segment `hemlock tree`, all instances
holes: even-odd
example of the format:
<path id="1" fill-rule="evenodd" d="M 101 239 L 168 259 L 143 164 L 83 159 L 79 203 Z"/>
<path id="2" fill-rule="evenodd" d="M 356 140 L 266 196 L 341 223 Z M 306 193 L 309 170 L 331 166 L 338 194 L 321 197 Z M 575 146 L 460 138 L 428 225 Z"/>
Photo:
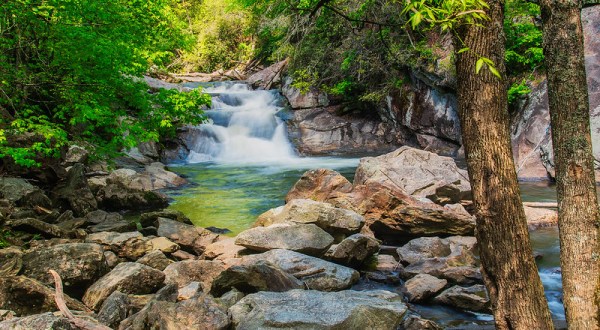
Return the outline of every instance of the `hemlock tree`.
<path id="1" fill-rule="evenodd" d="M 456 44 L 465 47 L 457 52 L 456 66 L 458 85 L 458 105 L 468 170 L 472 188 L 477 224 L 476 233 L 482 266 L 482 274 L 491 299 L 496 329 L 552 329 L 553 325 L 544 292 L 532 254 L 528 230 L 511 150 L 507 96 L 504 61 L 503 0 L 492 0 L 486 4 L 471 0 L 458 1 L 474 7 L 462 6 L 457 13 L 447 12 L 444 6 L 435 3 L 430 7 L 409 4 L 405 12 L 412 12 L 411 21 L 414 27 L 423 19 L 453 31 Z M 466 15 L 470 12 L 478 15 L 455 28 L 451 19 Z"/>
<path id="2" fill-rule="evenodd" d="M 584 61 L 583 36 L 580 12 L 580 4 L 578 0 L 539 0 L 542 10 L 544 51 L 548 80 L 548 92 L 556 175 L 563 292 L 567 323 L 571 329 L 600 329 L 600 300 L 599 229 L 600 219 L 595 182 L 590 127 L 588 92 Z"/>

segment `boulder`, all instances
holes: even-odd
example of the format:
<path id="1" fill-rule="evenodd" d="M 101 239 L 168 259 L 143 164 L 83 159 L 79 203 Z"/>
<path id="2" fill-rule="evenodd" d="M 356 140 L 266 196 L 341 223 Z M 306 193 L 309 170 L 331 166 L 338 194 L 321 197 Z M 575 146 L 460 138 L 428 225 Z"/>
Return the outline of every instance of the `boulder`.
<path id="1" fill-rule="evenodd" d="M 282 88 L 282 93 L 286 98 L 293 109 L 300 109 L 313 108 L 327 106 L 329 103 L 329 101 L 326 94 L 315 89 L 312 89 L 308 91 L 301 91 L 293 86 L 293 82 L 291 77 L 287 77 L 284 81 Z"/>
<path id="2" fill-rule="evenodd" d="M 207 246 L 202 257 L 211 260 L 215 259 L 219 260 L 231 258 L 237 258 L 247 254 L 251 251 L 242 246 L 235 244 L 235 238 L 224 238 Z"/>
<path id="3" fill-rule="evenodd" d="M 200 282 L 205 292 L 210 291 L 214 279 L 220 275 L 226 268 L 224 264 L 218 261 L 196 260 L 186 260 L 173 263 L 164 269 L 164 273 L 166 277 L 165 282 L 168 283 L 174 283 L 179 288 L 186 286 L 191 282 Z"/>
<path id="4" fill-rule="evenodd" d="M 479 261 L 475 254 L 476 241 L 474 237 L 467 237 L 456 236 L 443 239 L 435 237 L 425 237 L 413 240 L 401 247 L 397 250 L 400 260 L 405 266 L 401 271 L 401 276 L 406 279 L 411 278 L 419 274 L 426 274 L 447 280 L 451 283 L 460 284 L 467 284 L 482 283 L 482 277 L 479 266 Z"/>
<path id="5" fill-rule="evenodd" d="M 172 253 L 178 250 L 179 250 L 179 245 L 176 244 L 168 239 L 164 237 L 156 237 L 154 238 L 153 238 L 148 241 L 148 245 L 150 246 L 151 250 L 158 250 L 167 253 Z"/>
<path id="6" fill-rule="evenodd" d="M 273 87 L 277 87 L 281 82 L 281 76 L 283 72 L 287 66 L 289 60 L 285 60 L 281 61 L 274 64 L 249 76 L 245 81 L 249 84 L 254 88 L 258 88 L 268 90 Z"/>
<path id="7" fill-rule="evenodd" d="M 402 322 L 402 329 L 405 330 L 444 330 L 441 326 L 434 322 L 430 320 L 424 319 L 417 315 L 411 314 L 406 317 Z"/>
<path id="8" fill-rule="evenodd" d="M 260 260 L 264 260 L 270 262 L 303 282 L 307 288 L 312 290 L 329 291 L 340 291 L 348 288 L 359 280 L 359 273 L 353 269 L 296 252 L 287 250 L 282 250 L 278 249 L 269 251 L 261 254 L 245 256 L 242 259 L 244 263 L 252 263 Z"/>
<path id="9" fill-rule="evenodd" d="M 117 328 L 121 321 L 127 318 L 132 311 L 130 298 L 125 294 L 118 291 L 114 291 L 103 303 L 97 315 L 97 320 L 104 325 L 114 329 Z"/>
<path id="10" fill-rule="evenodd" d="M 259 216 L 254 226 L 267 226 L 277 223 L 294 223 L 307 224 L 312 223 L 334 236 L 340 234 L 345 235 L 358 233 L 364 224 L 364 218 L 360 215 L 350 210 L 334 207 L 327 203 L 318 202 L 307 199 L 297 199 L 289 201 L 283 208 L 276 208 L 268 211 Z"/>
<path id="11" fill-rule="evenodd" d="M 38 234 L 46 238 L 69 238 L 76 237 L 81 234 L 83 234 L 78 231 L 72 231 L 66 230 L 56 225 L 51 224 L 32 218 L 27 218 L 23 219 L 13 220 L 7 222 L 6 225 L 14 230 L 28 232 L 26 233 Z"/>
<path id="12" fill-rule="evenodd" d="M 158 235 L 166 238 L 179 245 L 183 250 L 200 255 L 204 252 L 207 246 L 217 241 L 219 236 L 203 228 L 185 224 L 177 221 L 160 217 L 157 219 L 158 225 Z"/>
<path id="13" fill-rule="evenodd" d="M 400 189 L 409 194 L 416 197 L 425 197 L 442 204 L 457 203 L 465 199 L 470 199 L 471 191 L 467 170 L 460 169 L 452 158 L 440 156 L 434 153 L 405 146 L 390 153 L 376 157 L 361 158 L 360 163 L 356 171 L 354 185 L 368 185 L 374 183 L 395 190 Z"/>
<path id="14" fill-rule="evenodd" d="M 350 193 L 353 187 L 351 182 L 338 172 L 327 169 L 317 169 L 315 170 L 310 170 L 304 173 L 287 194 L 285 199 L 287 203 L 295 199 L 309 199 L 317 201 L 323 201 L 332 200 L 337 193 Z"/>
<path id="15" fill-rule="evenodd" d="M 353 267 L 358 267 L 364 263 L 369 258 L 379 251 L 380 244 L 375 238 L 361 234 L 355 234 L 346 238 L 341 242 L 331 248 L 326 255 L 327 259 L 331 260 L 338 263 Z"/>
<path id="16" fill-rule="evenodd" d="M 103 209 L 116 211 L 131 210 L 137 211 L 159 209 L 165 208 L 168 204 L 168 200 L 167 196 L 161 193 L 153 191 L 147 191 L 133 188 L 119 181 L 112 182 L 108 180 L 106 186 L 101 186 L 96 194 L 96 199 L 98 203 Z"/>
<path id="17" fill-rule="evenodd" d="M 23 253 L 21 249 L 16 247 L 9 247 L 0 249 L 0 277 L 11 276 L 17 275 L 21 271 L 23 264 L 22 257 L 23 259 Z"/>
<path id="18" fill-rule="evenodd" d="M 407 308 L 400 300 L 399 296 L 387 291 L 358 291 L 324 292 L 308 290 L 292 290 L 285 292 L 261 292 L 249 295 L 245 297 L 229 309 L 233 325 L 237 329 L 372 329 L 397 329 L 402 320 Z"/>
<path id="19" fill-rule="evenodd" d="M 187 183 L 187 181 L 176 174 L 167 170 L 165 165 L 159 162 L 154 162 L 145 166 L 143 172 L 139 173 L 134 170 L 124 168 L 118 169 L 110 173 L 106 179 L 107 185 L 114 184 L 120 186 L 127 187 L 132 190 L 137 191 L 150 191 L 168 188 L 174 188 Z"/>
<path id="20" fill-rule="evenodd" d="M 534 229 L 536 228 L 554 226 L 558 225 L 558 214 L 556 210 L 541 208 L 534 207 L 524 206 L 525 215 L 527 219 L 527 223 L 529 227 Z"/>
<path id="21" fill-rule="evenodd" d="M 442 292 L 441 294 L 434 298 L 434 302 L 439 304 L 448 305 L 459 309 L 478 312 L 491 313 L 491 307 L 489 298 L 486 289 L 484 285 L 474 285 L 469 287 L 454 286 Z"/>
<path id="22" fill-rule="evenodd" d="M 85 148 L 77 145 L 70 145 L 67 152 L 64 161 L 67 164 L 84 163 L 88 160 L 89 153 Z"/>
<path id="23" fill-rule="evenodd" d="M 261 260 L 257 261 L 230 267 L 217 276 L 212 283 L 210 293 L 214 296 L 218 297 L 234 288 L 243 293 L 254 293 L 260 291 L 268 291 L 281 292 L 290 290 L 303 288 L 303 283 L 280 268 L 267 261 Z"/>
<path id="24" fill-rule="evenodd" d="M 274 249 L 285 249 L 318 256 L 323 254 L 332 244 L 334 240 L 332 236 L 313 224 L 275 224 L 268 227 L 258 227 L 247 230 L 237 235 L 235 243 L 252 250 L 261 251 L 266 251 Z"/>
<path id="25" fill-rule="evenodd" d="M 49 209 L 52 207 L 52 202 L 44 193 L 41 189 L 34 186 L 25 180 L 20 178 L 0 177 L 0 197 L 7 200 L 11 203 L 17 206 L 33 208 L 37 206 Z"/>
<path id="26" fill-rule="evenodd" d="M 23 316 L 40 313 L 57 311 L 59 309 L 56 307 L 54 290 L 33 279 L 22 276 L 9 276 L 5 277 L 0 277 L 0 309 L 12 310 L 18 316 Z M 72 310 L 89 311 L 87 307 L 78 301 L 73 299 L 66 294 L 64 299 L 68 307 Z"/>
<path id="27" fill-rule="evenodd" d="M 198 282 L 190 282 L 190 283 L 183 287 L 178 289 L 177 301 L 185 300 L 190 299 L 194 297 L 199 294 L 203 293 L 203 289 L 200 283 Z"/>
<path id="28" fill-rule="evenodd" d="M 437 278 L 433 276 L 426 274 L 418 274 L 412 278 L 407 281 L 404 286 L 405 296 L 408 302 L 412 302 L 416 303 L 424 301 L 440 292 L 447 284 L 447 280 Z"/>
<path id="29" fill-rule="evenodd" d="M 1 322 L 0 323 L 0 329 L 21 330 L 39 329 L 40 330 L 79 330 L 80 328 L 74 325 L 66 318 L 61 316 L 57 316 L 48 312 L 49 313 L 38 314 L 25 317 L 14 318 Z"/>
<path id="30" fill-rule="evenodd" d="M 77 163 L 69 169 L 66 180 L 58 184 L 56 188 L 52 190 L 52 196 L 54 201 L 54 205 L 61 207 L 64 209 L 69 209 L 73 211 L 74 215 L 79 217 L 97 209 L 98 205 L 96 200 L 87 182 L 85 174 L 85 168 L 81 163 Z"/>
<path id="31" fill-rule="evenodd" d="M 126 262 L 117 265 L 112 271 L 105 275 L 87 289 L 83 298 L 83 302 L 93 310 L 98 310 L 106 298 L 115 291 L 120 291 L 124 293 L 143 294 L 150 293 L 155 291 L 162 286 L 166 276 L 160 271 L 150 267 L 138 263 Z"/>
<path id="32" fill-rule="evenodd" d="M 174 262 L 165 256 L 165 254 L 159 250 L 155 250 L 148 253 L 139 259 L 138 258 L 137 262 L 162 271 Z"/>
<path id="33" fill-rule="evenodd" d="M 121 323 L 120 330 L 146 330 L 150 324 L 152 329 L 167 330 L 194 330 L 198 329 L 215 330 L 224 330 L 229 329 L 230 321 L 228 316 L 211 296 L 201 295 L 178 303 L 163 301 L 152 301 L 138 313 Z"/>
<path id="34" fill-rule="evenodd" d="M 105 274 L 108 270 L 104 255 L 104 251 L 101 245 L 89 243 L 72 243 L 70 244 L 62 244 L 44 248 L 40 248 L 30 251 L 23 256 L 23 275 L 37 280 L 47 285 L 53 285 L 54 281 L 52 276 L 48 272 L 49 269 L 55 270 L 61 277 L 66 292 L 72 296 L 76 297 L 81 295 L 85 289 Z"/>
<path id="35" fill-rule="evenodd" d="M 177 221 L 185 224 L 194 225 L 191 221 L 183 212 L 175 210 L 169 209 L 162 210 L 143 213 L 140 215 L 140 219 L 139 221 L 142 227 L 154 226 L 158 227 L 158 218 L 164 218 Z"/>

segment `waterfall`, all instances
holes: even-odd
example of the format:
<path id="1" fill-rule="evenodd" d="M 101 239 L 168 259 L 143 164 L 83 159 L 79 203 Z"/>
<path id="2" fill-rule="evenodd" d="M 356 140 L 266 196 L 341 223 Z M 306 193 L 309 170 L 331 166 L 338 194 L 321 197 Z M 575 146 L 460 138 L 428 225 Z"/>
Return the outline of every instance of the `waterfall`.
<path id="1" fill-rule="evenodd" d="M 297 158 L 293 148 L 288 138 L 285 123 L 277 114 L 282 108 L 279 104 L 279 96 L 276 91 L 250 90 L 248 85 L 241 83 L 222 83 L 206 87 L 202 90 L 212 96 L 212 107 L 205 112 L 210 122 L 196 127 L 197 131 L 193 142 L 190 147 L 191 151 L 187 159 L 187 163 L 195 163 L 212 161 L 219 163 L 269 163 L 290 162 Z"/>

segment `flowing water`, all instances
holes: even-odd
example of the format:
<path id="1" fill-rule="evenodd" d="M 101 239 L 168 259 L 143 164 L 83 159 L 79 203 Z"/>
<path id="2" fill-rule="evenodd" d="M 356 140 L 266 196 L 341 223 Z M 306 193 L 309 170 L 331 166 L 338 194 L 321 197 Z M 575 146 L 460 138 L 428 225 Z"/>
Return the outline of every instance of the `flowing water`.
<path id="1" fill-rule="evenodd" d="M 204 90 L 213 96 L 212 108 L 205 112 L 210 119 L 209 123 L 198 126 L 194 147 L 185 164 L 173 165 L 171 169 L 187 178 L 192 183 L 183 189 L 168 192 L 173 199 L 171 208 L 183 211 L 197 226 L 227 228 L 234 235 L 250 227 L 258 215 L 271 208 L 283 205 L 286 193 L 306 170 L 324 167 L 336 170 L 352 181 L 358 158 L 323 157 L 317 158 L 298 157 L 287 137 L 283 118 L 285 113 L 279 94 L 275 91 L 250 91 L 247 85 L 238 83 L 221 83 L 216 85 L 206 86 Z M 531 237 L 534 250 L 544 257 L 537 262 L 553 316 L 557 319 L 564 319 L 564 312 L 561 300 L 558 235 L 556 228 L 533 230 Z M 418 306 L 419 311 L 426 317 L 436 320 L 445 326 L 451 326 L 457 322 L 471 322 L 478 324 L 489 324 L 492 319 L 489 315 L 464 313 L 440 306 Z M 553 187 L 543 183 L 522 183 L 521 188 L 524 201 L 556 201 L 556 195 Z"/>

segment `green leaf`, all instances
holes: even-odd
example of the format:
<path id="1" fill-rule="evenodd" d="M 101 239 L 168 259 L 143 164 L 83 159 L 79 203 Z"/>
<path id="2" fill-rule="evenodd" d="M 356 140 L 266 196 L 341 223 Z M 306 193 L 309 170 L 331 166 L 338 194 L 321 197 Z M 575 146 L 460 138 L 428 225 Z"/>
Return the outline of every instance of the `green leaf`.
<path id="1" fill-rule="evenodd" d="M 477 74 L 479 73 L 484 63 L 484 62 L 483 58 L 479 58 L 476 63 L 476 66 L 475 70 Z"/>
<path id="2" fill-rule="evenodd" d="M 494 66 L 488 65 L 488 68 L 492 73 L 493 74 L 497 77 L 501 79 L 502 78 L 500 74 Z"/>
<path id="3" fill-rule="evenodd" d="M 468 47 L 467 47 L 460 49 L 457 53 L 457 54 L 461 54 L 462 53 L 470 50 L 470 48 Z"/>

